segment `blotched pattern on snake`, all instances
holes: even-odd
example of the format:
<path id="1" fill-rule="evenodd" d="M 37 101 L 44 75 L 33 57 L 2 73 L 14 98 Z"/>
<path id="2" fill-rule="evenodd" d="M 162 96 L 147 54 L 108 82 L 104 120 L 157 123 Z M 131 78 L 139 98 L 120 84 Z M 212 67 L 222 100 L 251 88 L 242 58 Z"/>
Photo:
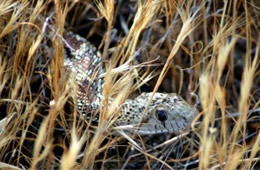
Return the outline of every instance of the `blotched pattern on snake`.
<path id="1" fill-rule="evenodd" d="M 155 93 L 146 113 L 144 113 L 147 104 L 153 93 L 142 93 L 141 95 L 133 99 L 127 99 L 122 105 L 118 119 L 115 121 L 114 126 L 126 126 L 130 125 L 136 128 L 142 118 L 141 124 L 138 128 L 137 133 L 141 135 L 151 134 L 170 133 L 178 134 L 189 127 L 191 122 L 198 112 L 196 108 L 192 106 L 175 93 L 171 93 L 167 94 L 163 93 Z M 101 107 L 103 79 L 101 75 L 105 72 L 101 55 L 99 51 L 91 44 L 83 38 L 70 32 L 64 34 L 65 45 L 66 53 L 64 65 L 70 73 L 70 80 L 77 84 L 77 102 L 78 110 L 83 112 L 83 113 L 97 110 Z M 127 128 L 128 131 L 133 132 L 133 128 Z"/>

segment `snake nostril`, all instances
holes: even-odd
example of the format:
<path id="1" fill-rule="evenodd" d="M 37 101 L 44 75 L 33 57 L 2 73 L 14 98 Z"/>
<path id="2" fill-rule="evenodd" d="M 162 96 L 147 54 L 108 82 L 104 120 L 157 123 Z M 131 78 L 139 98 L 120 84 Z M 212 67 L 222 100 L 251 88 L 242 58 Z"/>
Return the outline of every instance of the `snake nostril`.
<path id="1" fill-rule="evenodd" d="M 178 97 L 177 96 L 173 98 L 173 102 L 176 103 L 178 101 Z"/>

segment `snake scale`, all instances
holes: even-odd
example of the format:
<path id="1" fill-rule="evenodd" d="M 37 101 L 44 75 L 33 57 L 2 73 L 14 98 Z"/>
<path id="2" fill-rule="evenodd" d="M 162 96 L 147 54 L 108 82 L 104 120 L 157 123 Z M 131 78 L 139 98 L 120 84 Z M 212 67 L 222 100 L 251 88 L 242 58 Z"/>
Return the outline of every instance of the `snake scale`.
<path id="1" fill-rule="evenodd" d="M 175 93 L 155 93 L 146 113 L 144 113 L 148 100 L 152 97 L 152 93 L 141 93 L 141 95 L 133 99 L 127 99 L 122 106 L 118 118 L 113 125 L 116 126 L 126 126 L 130 125 L 136 128 L 142 118 L 141 124 L 138 128 L 137 133 L 141 135 L 167 133 L 171 133 L 178 134 L 187 129 L 198 112 L 196 109 Z M 77 97 L 76 105 L 77 105 L 79 111 L 83 109 L 83 113 L 97 110 L 100 108 L 102 97 L 102 88 L 104 80 L 101 76 L 101 74 L 105 73 L 104 64 L 99 51 L 89 42 L 84 38 L 71 32 L 64 33 L 65 47 L 65 67 L 70 73 L 70 81 L 74 82 L 78 88 L 76 93 Z M 134 129 L 128 128 L 128 132 Z"/>

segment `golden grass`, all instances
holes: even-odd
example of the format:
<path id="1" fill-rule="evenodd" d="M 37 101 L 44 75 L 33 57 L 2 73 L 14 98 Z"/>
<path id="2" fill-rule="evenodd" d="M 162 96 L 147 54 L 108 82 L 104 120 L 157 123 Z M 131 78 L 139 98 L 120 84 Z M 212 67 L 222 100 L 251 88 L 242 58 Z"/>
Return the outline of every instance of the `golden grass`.
<path id="1" fill-rule="evenodd" d="M 110 0 L 98 1 L 57 1 L 53 2 L 37 1 L 23 1 L 1 0 L 0 5 L 0 127 L 0 168 L 27 169 L 50 169 L 57 167 L 64 169 L 125 169 L 156 169 L 161 168 L 178 169 L 189 168 L 212 169 L 253 169 L 258 167 L 260 146 L 259 123 L 259 111 L 254 111 L 259 105 L 260 80 L 259 51 L 260 44 L 259 33 L 259 4 L 253 1 L 180 1 L 149 0 L 145 1 L 116 1 Z M 178 136 L 171 135 L 147 136 L 123 136 L 113 133 L 111 128 L 119 113 L 119 106 L 128 98 L 143 91 L 153 91 L 176 92 L 192 103 L 192 94 L 198 94 L 200 113 L 193 122 L 192 129 Z M 76 94 L 71 94 L 63 64 L 64 58 L 64 42 L 61 38 L 65 30 L 72 30 L 87 38 L 100 49 L 106 66 L 105 81 L 103 89 L 104 100 L 102 102 L 104 106 L 99 110 L 99 125 L 93 125 L 85 120 L 83 116 L 77 113 L 77 108 L 73 106 L 72 98 L 76 98 Z M 109 98 L 115 98 L 108 108 Z M 235 116 L 229 112 L 238 112 L 239 116 Z"/>

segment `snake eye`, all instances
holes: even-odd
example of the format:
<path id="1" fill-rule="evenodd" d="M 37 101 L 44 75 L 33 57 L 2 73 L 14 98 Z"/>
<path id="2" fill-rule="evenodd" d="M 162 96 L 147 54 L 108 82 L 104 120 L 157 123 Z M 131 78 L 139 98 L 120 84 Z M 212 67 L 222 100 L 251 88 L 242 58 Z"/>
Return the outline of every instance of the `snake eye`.
<path id="1" fill-rule="evenodd" d="M 167 120 L 167 114 L 166 110 L 162 109 L 157 109 L 156 112 L 157 119 L 163 122 Z"/>

